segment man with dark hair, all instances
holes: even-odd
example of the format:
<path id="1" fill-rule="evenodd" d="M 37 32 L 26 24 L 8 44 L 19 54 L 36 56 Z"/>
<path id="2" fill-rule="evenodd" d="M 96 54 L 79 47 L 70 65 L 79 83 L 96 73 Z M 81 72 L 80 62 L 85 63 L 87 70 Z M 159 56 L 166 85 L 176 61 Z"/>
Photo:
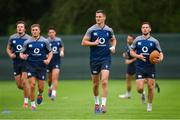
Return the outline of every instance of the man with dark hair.
<path id="1" fill-rule="evenodd" d="M 96 24 L 89 28 L 84 36 L 81 44 L 84 46 L 89 46 L 90 48 L 90 62 L 91 76 L 93 84 L 93 89 L 95 104 L 95 113 L 101 113 L 99 112 L 105 113 L 106 111 L 106 101 L 108 93 L 108 85 L 109 73 L 111 61 L 111 52 L 115 54 L 116 40 L 113 30 L 105 24 L 106 16 L 104 11 L 102 10 L 98 10 L 97 9 L 95 18 L 96 20 Z M 100 107 L 99 96 L 99 84 L 101 78 L 102 84 L 102 102 Z"/>
<path id="2" fill-rule="evenodd" d="M 127 64 L 126 79 L 127 86 L 127 90 L 125 94 L 119 95 L 120 98 L 124 98 L 126 99 L 131 97 L 131 82 L 134 76 L 135 72 L 135 64 L 136 58 L 132 57 L 130 54 L 130 47 L 133 42 L 135 38 L 133 35 L 129 34 L 128 33 L 127 40 L 127 44 L 126 48 L 124 53 L 123 51 L 123 57 L 125 60 L 125 64 Z"/>
<path id="3" fill-rule="evenodd" d="M 56 37 L 56 32 L 55 28 L 51 26 L 51 27 L 48 28 L 48 38 L 47 38 L 50 44 L 50 46 L 52 50 L 53 56 L 48 66 L 47 65 L 48 79 L 48 87 L 49 85 L 48 92 L 48 96 L 52 99 L 50 100 L 54 100 L 56 97 L 56 92 L 58 85 L 58 80 L 60 73 L 61 61 L 61 57 L 64 57 L 64 45 L 61 39 L 62 38 Z"/>
<path id="4" fill-rule="evenodd" d="M 31 27 L 31 29 L 32 37 L 29 39 L 24 43 L 23 48 L 20 54 L 20 57 L 25 60 L 27 60 L 27 70 L 28 76 L 30 83 L 30 94 L 31 106 L 31 110 L 34 111 L 36 107 L 35 100 L 35 88 L 36 80 L 38 80 L 38 91 L 37 104 L 41 104 L 41 103 L 43 99 L 42 94 L 44 90 L 45 79 L 46 75 L 46 65 L 48 65 L 52 57 L 52 54 L 50 46 L 48 40 L 41 36 L 40 35 L 40 25 L 38 24 L 33 24 Z"/>
<path id="5" fill-rule="evenodd" d="M 154 50 L 158 50 L 160 53 L 160 54 L 159 58 L 154 60 L 154 63 L 158 63 L 162 61 L 163 59 L 163 54 L 158 40 L 151 36 L 150 31 L 151 33 L 151 27 L 149 23 L 150 22 L 143 22 L 141 26 L 141 29 L 142 35 L 137 37 L 136 38 L 133 42 L 131 46 L 131 50 L 130 53 L 133 57 L 137 58 L 136 63 L 136 80 L 137 90 L 141 95 L 143 101 L 145 96 L 143 95 L 145 79 L 147 81 L 148 91 L 148 98 L 147 111 L 152 111 L 152 105 L 154 93 L 154 88 L 156 72 L 155 71 L 155 64 L 153 64 L 149 61 L 149 57 L 152 51 Z"/>
<path id="6" fill-rule="evenodd" d="M 17 21 L 16 26 L 17 33 L 14 34 L 10 36 L 7 46 L 6 50 L 9 56 L 13 61 L 14 76 L 16 81 L 17 86 L 18 88 L 23 90 L 24 92 L 24 102 L 23 107 L 27 108 L 28 106 L 29 89 L 28 84 L 26 68 L 26 61 L 20 59 L 19 54 L 23 47 L 24 42 L 31 37 L 29 35 L 25 33 L 26 29 L 25 28 L 25 22 L 23 21 Z"/>

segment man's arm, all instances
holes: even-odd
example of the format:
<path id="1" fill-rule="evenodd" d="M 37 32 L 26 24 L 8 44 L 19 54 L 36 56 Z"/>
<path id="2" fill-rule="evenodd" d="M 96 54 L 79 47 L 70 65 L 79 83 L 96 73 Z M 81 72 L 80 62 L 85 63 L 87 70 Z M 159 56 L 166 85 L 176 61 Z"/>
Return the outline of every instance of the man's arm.
<path id="1" fill-rule="evenodd" d="M 130 64 L 134 62 L 135 60 L 136 62 L 136 58 L 132 58 L 134 59 L 125 59 L 125 64 Z"/>
<path id="2" fill-rule="evenodd" d="M 136 54 L 136 52 L 135 51 L 131 49 L 130 51 L 130 55 L 135 58 L 137 58 L 145 62 L 146 61 L 145 57 L 141 54 Z"/>
<path id="3" fill-rule="evenodd" d="M 60 56 L 63 57 L 64 57 L 64 47 L 61 47 L 60 50 Z"/>
<path id="4" fill-rule="evenodd" d="M 16 56 L 14 52 L 13 54 L 10 46 L 9 43 L 6 48 L 6 51 L 10 58 L 12 59 L 16 58 Z"/>
<path id="5" fill-rule="evenodd" d="M 111 45 L 110 49 L 112 53 L 115 53 L 115 49 L 116 47 L 117 41 L 114 35 L 111 39 Z"/>
<path id="6" fill-rule="evenodd" d="M 44 62 L 47 66 L 49 64 L 53 56 L 53 55 L 52 51 L 50 51 L 47 56 L 47 59 L 44 60 Z"/>
<path id="7" fill-rule="evenodd" d="M 90 41 L 89 37 L 85 35 L 83 38 L 82 42 L 81 43 L 82 46 L 97 46 L 99 43 L 99 38 L 98 38 L 93 42 Z"/>

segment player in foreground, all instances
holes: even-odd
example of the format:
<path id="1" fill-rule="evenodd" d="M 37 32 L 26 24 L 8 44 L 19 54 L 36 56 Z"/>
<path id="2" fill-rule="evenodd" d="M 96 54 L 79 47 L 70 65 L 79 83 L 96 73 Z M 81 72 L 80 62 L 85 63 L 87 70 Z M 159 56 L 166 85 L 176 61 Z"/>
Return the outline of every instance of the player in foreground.
<path id="1" fill-rule="evenodd" d="M 156 72 L 155 71 L 155 64 L 150 63 L 149 58 L 149 56 L 153 50 L 158 50 L 160 53 L 159 59 L 155 59 L 154 62 L 157 63 L 161 62 L 163 59 L 163 54 L 159 43 L 157 39 L 156 39 L 150 35 L 151 29 L 150 23 L 148 22 L 143 22 L 141 26 L 141 29 L 142 35 L 137 37 L 136 38 L 131 46 L 131 50 L 130 53 L 133 57 L 137 58 L 136 69 L 136 79 L 137 91 L 142 95 L 144 90 L 144 86 L 145 80 L 147 80 L 148 92 L 148 98 L 147 111 L 152 111 L 152 105 L 154 93 L 154 88 Z M 143 95 L 142 96 L 143 99 Z"/>
<path id="2" fill-rule="evenodd" d="M 44 88 L 45 79 L 46 73 L 46 65 L 48 65 L 51 59 L 53 54 L 52 54 L 50 46 L 48 40 L 41 36 L 40 35 L 40 25 L 38 24 L 33 24 L 31 27 L 32 38 L 29 39 L 24 43 L 23 48 L 20 54 L 20 57 L 25 60 L 27 60 L 27 70 L 28 76 L 30 83 L 30 94 L 31 106 L 31 110 L 34 111 L 36 107 L 35 100 L 35 88 L 36 80 L 38 80 L 38 91 L 37 104 L 41 104 L 41 103 L 43 99 L 42 95 Z"/>
<path id="3" fill-rule="evenodd" d="M 16 24 L 17 33 L 14 34 L 10 36 L 7 46 L 6 50 L 9 56 L 13 61 L 14 76 L 16 81 L 16 84 L 18 88 L 23 90 L 24 92 L 24 100 L 23 107 L 26 108 L 28 107 L 28 103 L 29 89 L 26 68 L 26 61 L 20 59 L 19 54 L 22 49 L 23 45 L 26 40 L 30 38 L 30 36 L 25 33 L 25 22 L 23 21 L 18 21 Z"/>
<path id="4" fill-rule="evenodd" d="M 64 46 L 62 41 L 61 38 L 57 37 L 56 36 L 56 31 L 54 27 L 49 27 L 48 32 L 48 38 L 47 38 L 50 44 L 51 50 L 52 48 L 53 56 L 48 66 L 47 65 L 48 79 L 48 87 L 49 85 L 48 92 L 48 96 L 52 99 L 50 100 L 54 100 L 56 97 L 56 92 L 58 85 L 58 80 L 60 72 L 60 69 L 61 57 L 64 57 Z"/>
<path id="5" fill-rule="evenodd" d="M 131 89 L 132 85 L 131 87 L 131 82 L 135 74 L 135 64 L 136 58 L 132 57 L 130 54 L 130 47 L 133 42 L 135 38 L 133 35 L 129 34 L 127 37 L 127 44 L 125 52 L 123 52 L 123 56 L 125 60 L 125 64 L 127 64 L 126 79 L 127 86 L 127 90 L 125 94 L 119 95 L 120 98 L 124 98 L 126 99 L 131 97 Z"/>
<path id="6" fill-rule="evenodd" d="M 106 16 L 105 12 L 102 10 L 98 10 L 97 9 L 95 18 L 96 20 L 96 24 L 89 28 L 84 36 L 81 44 L 84 46 L 89 46 L 90 48 L 90 62 L 91 76 L 93 84 L 93 89 L 95 104 L 95 113 L 101 113 L 99 112 L 105 113 L 106 111 L 106 103 L 108 92 L 108 85 L 109 73 L 111 61 L 111 52 L 114 53 L 115 53 L 116 41 L 116 39 L 112 29 L 105 24 Z M 102 85 L 102 102 L 100 107 L 99 94 L 99 83 L 101 79 Z"/>

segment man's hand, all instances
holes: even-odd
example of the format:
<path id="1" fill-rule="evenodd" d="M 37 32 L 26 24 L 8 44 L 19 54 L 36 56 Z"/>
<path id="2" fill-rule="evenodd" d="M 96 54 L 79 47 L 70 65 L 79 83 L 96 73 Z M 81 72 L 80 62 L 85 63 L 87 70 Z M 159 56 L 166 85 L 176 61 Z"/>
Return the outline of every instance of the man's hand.
<path id="1" fill-rule="evenodd" d="M 147 58 L 142 55 L 142 52 L 139 56 L 138 54 L 138 59 L 142 60 L 142 61 L 146 62 L 146 59 L 144 58 Z"/>
<path id="2" fill-rule="evenodd" d="M 47 65 L 51 62 L 47 59 L 43 61 L 43 62 Z"/>
<path id="3" fill-rule="evenodd" d="M 114 54 L 115 52 L 115 46 L 113 46 L 109 48 L 112 53 Z"/>
<path id="4" fill-rule="evenodd" d="M 20 58 L 24 60 L 27 60 L 28 56 L 27 54 L 20 53 Z"/>
<path id="5" fill-rule="evenodd" d="M 16 57 L 15 53 L 11 53 L 13 54 L 10 54 L 10 58 L 12 59 L 16 58 Z"/>

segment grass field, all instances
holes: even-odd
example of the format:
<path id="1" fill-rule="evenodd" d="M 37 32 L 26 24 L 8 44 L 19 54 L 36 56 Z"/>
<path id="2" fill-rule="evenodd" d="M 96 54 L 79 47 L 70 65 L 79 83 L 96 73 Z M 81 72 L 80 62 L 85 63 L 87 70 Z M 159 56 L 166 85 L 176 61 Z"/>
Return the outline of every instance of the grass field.
<path id="1" fill-rule="evenodd" d="M 22 106 L 23 100 L 23 96 L 21 91 L 16 88 L 15 82 L 5 81 L 0 81 L 0 119 L 180 119 L 180 80 L 157 80 L 161 88 L 161 93 L 159 94 L 155 91 L 155 95 L 153 107 L 153 112 L 146 112 L 146 105 L 141 103 L 140 97 L 138 93 L 136 92 L 135 87 L 135 82 L 133 82 L 132 98 L 127 100 L 117 98 L 119 93 L 124 93 L 125 89 L 125 81 L 115 80 L 109 80 L 109 94 L 107 104 L 107 114 L 94 114 L 94 102 L 92 93 L 91 88 L 91 80 L 64 80 L 60 81 L 60 85 L 58 91 L 58 96 L 55 101 L 51 101 L 47 96 L 47 83 L 46 88 L 44 94 L 43 93 L 44 99 L 43 104 L 37 107 L 36 111 L 33 112 L 28 109 L 24 109 Z"/>

